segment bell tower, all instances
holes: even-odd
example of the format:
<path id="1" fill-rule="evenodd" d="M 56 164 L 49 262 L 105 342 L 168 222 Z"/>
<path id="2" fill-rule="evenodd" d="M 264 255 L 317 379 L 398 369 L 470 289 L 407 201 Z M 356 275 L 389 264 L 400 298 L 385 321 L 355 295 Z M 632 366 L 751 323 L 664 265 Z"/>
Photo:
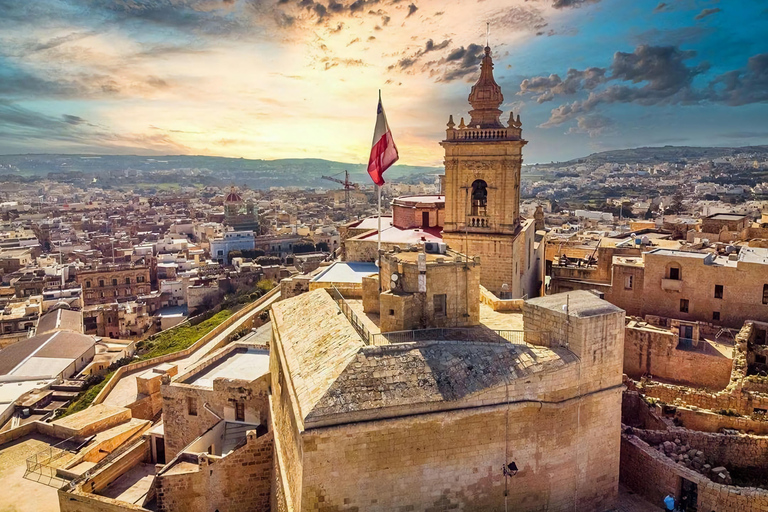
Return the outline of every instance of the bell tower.
<path id="1" fill-rule="evenodd" d="M 468 255 L 481 257 L 481 284 L 498 295 L 502 293 L 518 296 L 532 294 L 522 276 L 529 269 L 528 258 L 532 258 L 532 250 L 526 249 L 525 233 L 528 223 L 520 217 L 520 178 L 523 146 L 527 143 L 522 137 L 520 117 L 515 118 L 511 112 L 506 127 L 500 120 L 503 94 L 493 75 L 493 61 L 490 47 L 486 45 L 481 64 L 480 76 L 467 98 L 471 107 L 469 125 L 462 117 L 458 126 L 454 123 L 453 116 L 449 117 L 445 139 L 440 143 L 445 151 L 445 217 L 443 238 L 453 248 Z"/>

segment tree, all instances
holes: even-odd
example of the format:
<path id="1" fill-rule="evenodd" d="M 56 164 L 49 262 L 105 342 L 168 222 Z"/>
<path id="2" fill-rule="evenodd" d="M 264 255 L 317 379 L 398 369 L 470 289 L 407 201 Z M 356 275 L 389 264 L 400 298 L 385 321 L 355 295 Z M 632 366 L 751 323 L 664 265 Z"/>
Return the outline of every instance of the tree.
<path id="1" fill-rule="evenodd" d="M 328 244 L 325 242 L 319 242 L 316 246 L 316 250 L 318 251 L 325 252 L 330 252 Z"/>
<path id="2" fill-rule="evenodd" d="M 265 293 L 271 290 L 275 287 L 275 283 L 271 280 L 267 279 L 261 279 L 257 284 L 257 288 L 263 292 Z"/>
<path id="3" fill-rule="evenodd" d="M 278 265 L 282 262 L 279 257 L 269 256 L 260 256 L 255 259 L 256 263 L 263 266 L 274 265 Z"/>
<path id="4" fill-rule="evenodd" d="M 241 258 L 243 257 L 243 253 L 239 250 L 232 250 L 234 251 L 229 251 L 228 256 L 229 261 L 231 261 L 235 258 Z"/>
<path id="5" fill-rule="evenodd" d="M 315 251 L 315 245 L 311 242 L 300 242 L 293 245 L 293 254 L 299 254 L 313 252 Z"/>

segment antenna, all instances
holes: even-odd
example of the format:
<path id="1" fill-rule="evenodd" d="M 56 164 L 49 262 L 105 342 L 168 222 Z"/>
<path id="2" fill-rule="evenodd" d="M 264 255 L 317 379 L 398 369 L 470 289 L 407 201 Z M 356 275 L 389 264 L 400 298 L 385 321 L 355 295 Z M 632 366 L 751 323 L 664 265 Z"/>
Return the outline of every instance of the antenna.
<path id="1" fill-rule="evenodd" d="M 490 29 L 490 22 L 487 22 L 486 25 L 487 25 L 486 30 L 486 47 L 489 47 Z"/>

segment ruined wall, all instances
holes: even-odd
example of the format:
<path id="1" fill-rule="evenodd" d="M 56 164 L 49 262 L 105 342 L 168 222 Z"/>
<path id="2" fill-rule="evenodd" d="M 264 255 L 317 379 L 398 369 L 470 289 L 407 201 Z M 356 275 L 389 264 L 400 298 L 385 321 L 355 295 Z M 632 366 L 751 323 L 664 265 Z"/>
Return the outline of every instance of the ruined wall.
<path id="1" fill-rule="evenodd" d="M 669 404 L 675 404 L 679 399 L 680 403 L 705 409 L 718 410 L 731 410 L 743 415 L 752 415 L 755 408 L 768 409 L 768 396 L 737 391 L 733 393 L 727 390 L 718 393 L 714 393 L 688 387 L 652 382 L 644 382 L 638 385 L 638 390 L 647 396 L 655 398 Z"/>
<path id="2" fill-rule="evenodd" d="M 697 472 L 676 463 L 635 436 L 622 436 L 621 445 L 621 483 L 652 502 L 660 505 L 667 494 L 680 498 L 681 479 L 684 478 L 697 484 L 698 492 L 698 510 L 717 512 L 761 512 L 768 509 L 768 491 L 754 488 L 747 488 L 717 484 Z"/>
<path id="3" fill-rule="evenodd" d="M 682 350 L 677 349 L 678 339 L 671 331 L 658 329 L 627 327 L 625 331 L 624 354 L 624 373 L 636 380 L 647 374 L 670 381 L 715 390 L 722 390 L 729 384 L 733 360 L 717 353 Z"/>
<path id="4" fill-rule="evenodd" d="M 510 501 L 516 511 L 539 510 L 609 510 L 617 496 L 620 404 L 619 390 L 609 390 L 558 404 L 547 404 L 534 401 L 470 409 L 308 430 L 303 434 L 304 479 L 300 511 L 334 511 L 342 508 L 372 511 L 415 510 L 504 510 L 504 477 L 500 469 L 507 461 L 515 461 L 520 471 L 510 482 Z"/>
<path id="5" fill-rule="evenodd" d="M 270 493 L 273 458 L 273 437 L 271 432 L 257 438 L 254 432 L 248 434 L 246 444 L 224 457 L 210 457 L 202 455 L 198 466 L 184 472 L 169 471 L 157 477 L 157 494 L 158 510 L 164 512 L 184 511 L 189 512 L 207 512 L 215 509 L 221 512 L 270 512 Z"/>
<path id="6" fill-rule="evenodd" d="M 718 432 L 724 428 L 733 429 L 750 433 L 757 435 L 768 435 L 768 421 L 752 419 L 747 417 L 733 416 L 728 416 L 700 409 L 694 410 L 678 406 L 675 412 L 675 417 L 683 427 L 693 430 L 705 432 Z"/>
<path id="7" fill-rule="evenodd" d="M 664 431 L 658 430 L 634 431 L 638 436 L 651 445 L 657 445 L 666 441 L 673 441 L 678 438 L 682 443 L 705 453 L 709 463 L 713 465 L 721 465 L 730 468 L 768 467 L 768 437 L 762 436 L 752 436 L 732 435 L 698 431 L 677 427 L 673 427 Z"/>

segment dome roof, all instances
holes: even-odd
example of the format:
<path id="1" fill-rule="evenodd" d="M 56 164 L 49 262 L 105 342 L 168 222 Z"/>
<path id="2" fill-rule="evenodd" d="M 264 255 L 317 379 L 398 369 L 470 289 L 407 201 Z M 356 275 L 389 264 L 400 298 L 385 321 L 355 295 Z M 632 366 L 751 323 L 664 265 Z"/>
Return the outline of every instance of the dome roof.
<path id="1" fill-rule="evenodd" d="M 232 187 L 230 192 L 226 197 L 225 201 L 228 202 L 241 202 L 243 201 L 241 196 L 236 192 L 234 187 Z"/>

